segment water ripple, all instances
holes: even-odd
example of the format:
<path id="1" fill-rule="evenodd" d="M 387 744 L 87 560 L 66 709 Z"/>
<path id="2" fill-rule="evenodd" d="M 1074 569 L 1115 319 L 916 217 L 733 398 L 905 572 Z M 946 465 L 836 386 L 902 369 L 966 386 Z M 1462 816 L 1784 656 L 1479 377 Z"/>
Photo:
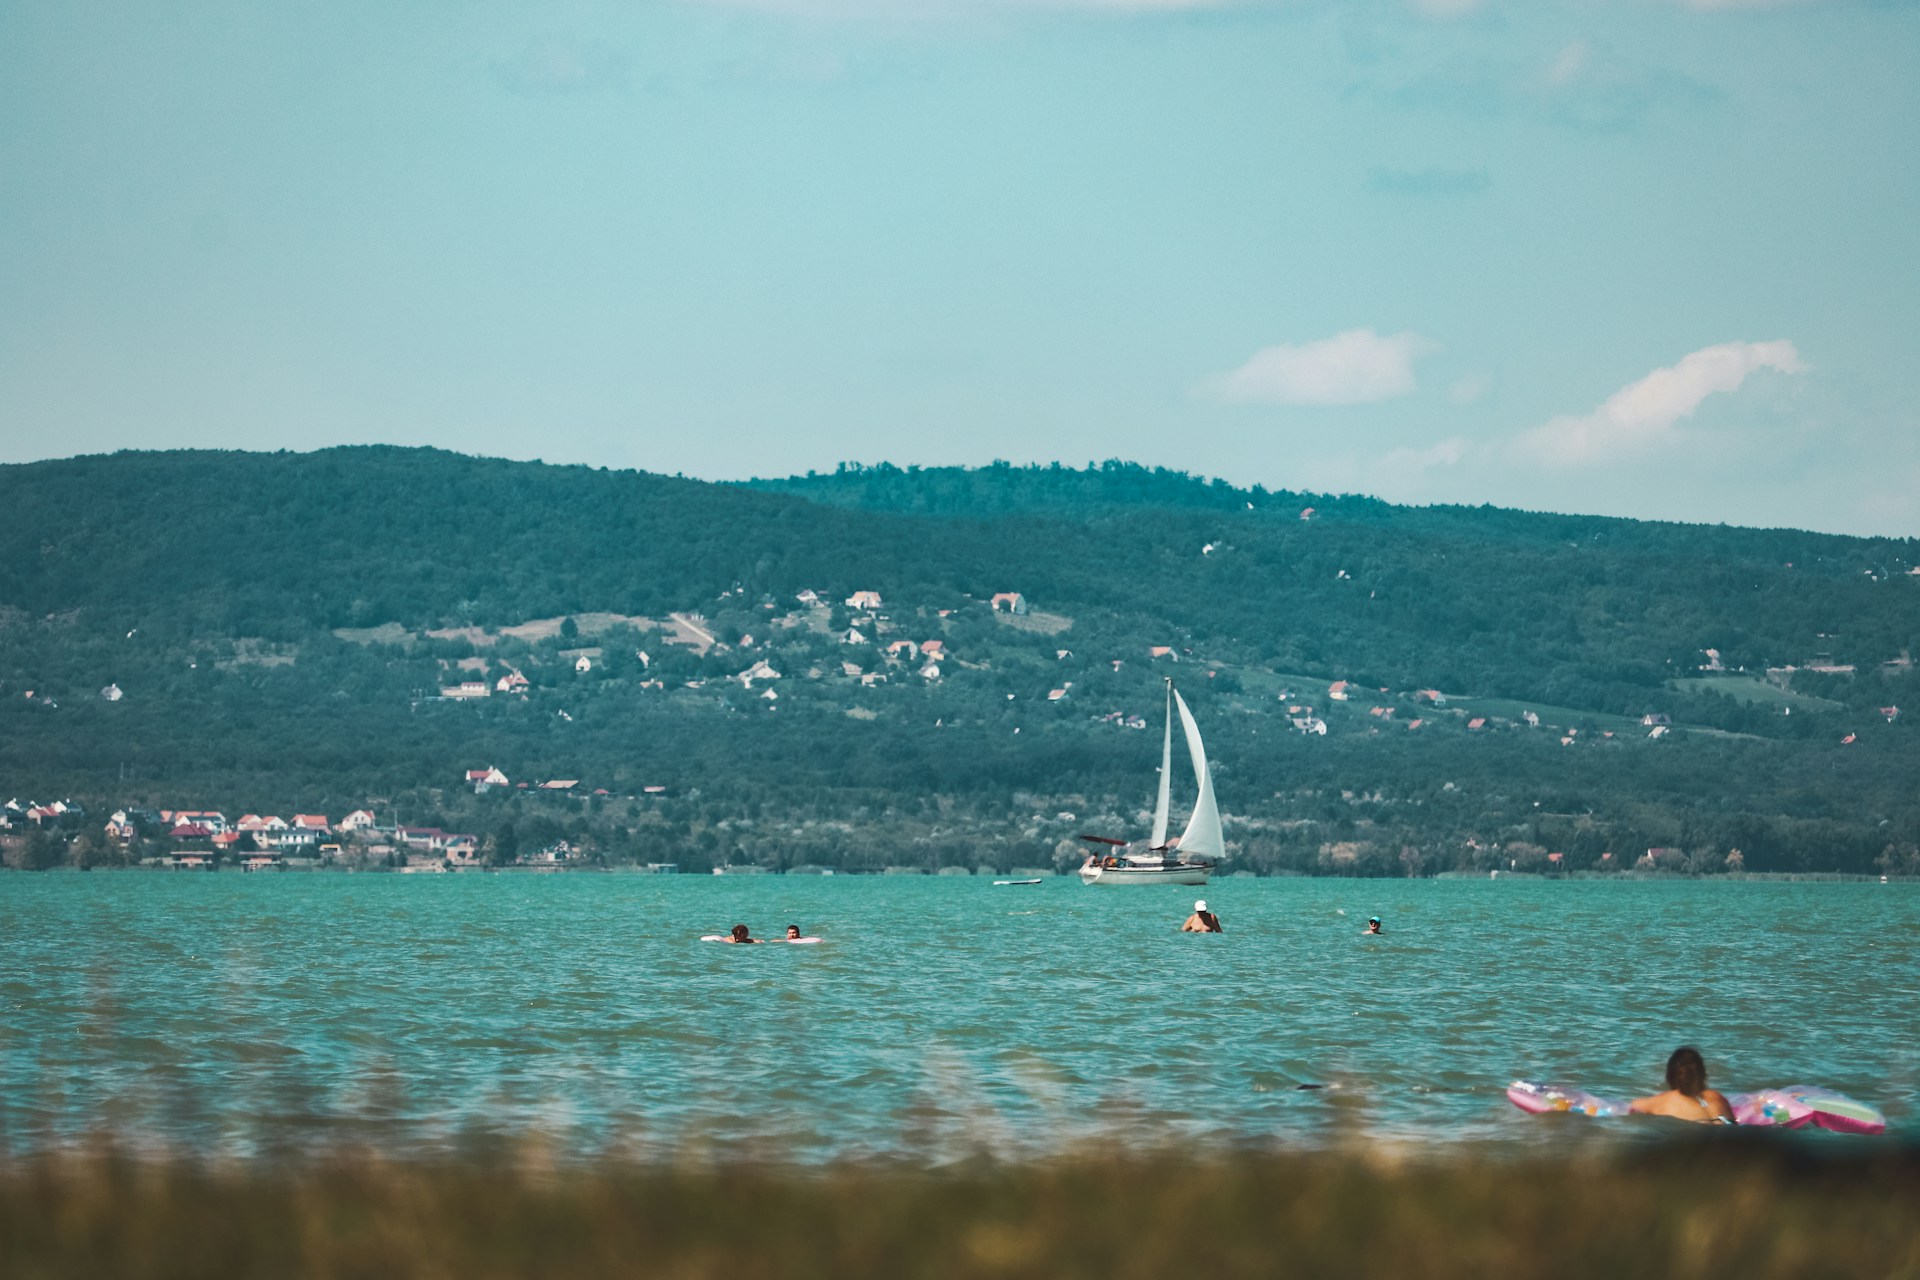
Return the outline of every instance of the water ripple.
<path id="1" fill-rule="evenodd" d="M 566 1152 L 819 1159 L 878 1155 L 936 1162 L 1045 1153 L 1076 1142 L 1428 1146 L 1468 1141 L 1513 1147 L 1640 1139 L 1647 1125 L 1567 1125 L 1521 1115 L 1501 1095 L 1512 1077 L 1561 1078 L 1614 1094 L 1654 1089 L 1667 1050 L 1697 1042 L 1724 1088 L 1816 1081 L 1881 1105 L 1898 1133 L 1914 1136 L 1920 1057 L 1910 1012 L 1920 988 L 1920 895 L 1909 885 L 1727 883 L 1226 881 L 1206 891 L 1230 932 L 1180 936 L 1183 894 L 1085 888 L 1071 881 L 998 889 L 981 880 L 809 878 L 166 876 L 0 876 L 0 1154 L 78 1143 L 103 1130 L 153 1150 L 244 1155 L 339 1141 L 411 1152 L 455 1149 L 478 1136 L 537 1132 Z M 742 919 L 771 934 L 791 919 L 830 939 L 826 946 L 731 948 L 694 941 Z M 1361 938 L 1358 920 L 1385 916 L 1387 937 Z"/>

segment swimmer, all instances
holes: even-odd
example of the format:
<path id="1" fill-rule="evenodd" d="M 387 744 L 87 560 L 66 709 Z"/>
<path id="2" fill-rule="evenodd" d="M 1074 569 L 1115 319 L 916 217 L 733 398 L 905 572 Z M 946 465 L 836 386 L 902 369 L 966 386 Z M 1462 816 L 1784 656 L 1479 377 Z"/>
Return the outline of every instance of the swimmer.
<path id="1" fill-rule="evenodd" d="M 1365 932 L 1365 936 L 1383 936 L 1382 933 L 1381 921 L 1379 917 L 1370 917 Z"/>
<path id="2" fill-rule="evenodd" d="M 1223 927 L 1218 916 L 1208 911 L 1205 900 L 1195 901 L 1193 914 L 1188 917 L 1181 927 L 1181 932 L 1194 932 L 1223 933 Z"/>
<path id="3" fill-rule="evenodd" d="M 757 944 L 763 940 L 751 938 L 749 927 L 744 924 L 737 924 L 731 928 L 730 936 L 725 941 L 732 944 Z"/>
<path id="4" fill-rule="evenodd" d="M 1699 1123 L 1735 1123 L 1732 1109 L 1723 1095 L 1707 1086 L 1707 1075 L 1703 1059 L 1697 1048 L 1682 1046 L 1674 1051 L 1667 1062 L 1665 1079 L 1668 1089 L 1662 1093 L 1634 1100 L 1628 1107 L 1634 1113 L 1657 1115 Z"/>
<path id="5" fill-rule="evenodd" d="M 796 924 L 789 924 L 786 928 L 786 940 L 789 942 L 799 941 L 802 937 L 801 927 Z"/>

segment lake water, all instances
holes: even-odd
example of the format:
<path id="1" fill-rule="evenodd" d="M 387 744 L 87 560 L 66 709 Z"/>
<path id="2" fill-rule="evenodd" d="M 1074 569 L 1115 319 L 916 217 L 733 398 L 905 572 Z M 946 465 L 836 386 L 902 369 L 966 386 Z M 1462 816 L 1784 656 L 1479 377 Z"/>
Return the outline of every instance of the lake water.
<path id="1" fill-rule="evenodd" d="M 1227 880 L 1203 890 L 1228 932 L 1215 936 L 1177 934 L 1195 889 L 1086 887 L 1071 879 L 1000 888 L 983 878 L 268 875 L 0 874 L 0 1155 L 64 1145 L 105 1130 L 143 1148 L 247 1156 L 340 1141 L 403 1154 L 459 1149 L 477 1135 L 538 1135 L 562 1155 L 966 1158 L 1042 1154 L 1089 1140 L 1294 1145 L 1483 1143 L 1523 1150 L 1648 1132 L 1650 1122 L 1528 1118 L 1503 1099 L 1513 1077 L 1552 1078 L 1615 1094 L 1654 1090 L 1671 1047 L 1699 1044 L 1721 1089 L 1817 1082 L 1877 1104 L 1900 1136 L 1920 1138 L 1920 885 L 1695 882 Z M 741 921 L 772 935 L 790 921 L 829 939 L 824 946 L 725 947 L 695 940 Z M 1362 938 L 1365 917 L 1378 913 L 1387 936 Z"/>

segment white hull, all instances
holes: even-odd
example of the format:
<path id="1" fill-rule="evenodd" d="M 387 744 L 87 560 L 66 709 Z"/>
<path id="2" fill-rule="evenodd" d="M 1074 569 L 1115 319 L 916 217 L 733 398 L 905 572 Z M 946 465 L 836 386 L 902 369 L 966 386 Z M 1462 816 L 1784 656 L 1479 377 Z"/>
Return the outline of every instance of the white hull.
<path id="1" fill-rule="evenodd" d="M 1085 866 L 1079 873 L 1085 884 L 1148 884 L 1203 885 L 1207 883 L 1211 867 L 1199 864 L 1174 864 L 1160 867 L 1121 867 Z"/>

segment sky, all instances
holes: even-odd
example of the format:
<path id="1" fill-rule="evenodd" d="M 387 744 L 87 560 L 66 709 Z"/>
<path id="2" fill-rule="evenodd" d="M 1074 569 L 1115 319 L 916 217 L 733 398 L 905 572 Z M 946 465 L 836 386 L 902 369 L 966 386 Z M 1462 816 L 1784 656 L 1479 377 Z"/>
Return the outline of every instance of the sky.
<path id="1" fill-rule="evenodd" d="M 220 3 L 0 2 L 0 463 L 135 448 L 296 449 L 381 442 L 727 479 L 829 470 L 842 460 L 930 465 L 1126 458 L 1273 488 L 1879 535 L 1920 535 L 1920 2 L 1894 0 L 705 0 Z"/>

